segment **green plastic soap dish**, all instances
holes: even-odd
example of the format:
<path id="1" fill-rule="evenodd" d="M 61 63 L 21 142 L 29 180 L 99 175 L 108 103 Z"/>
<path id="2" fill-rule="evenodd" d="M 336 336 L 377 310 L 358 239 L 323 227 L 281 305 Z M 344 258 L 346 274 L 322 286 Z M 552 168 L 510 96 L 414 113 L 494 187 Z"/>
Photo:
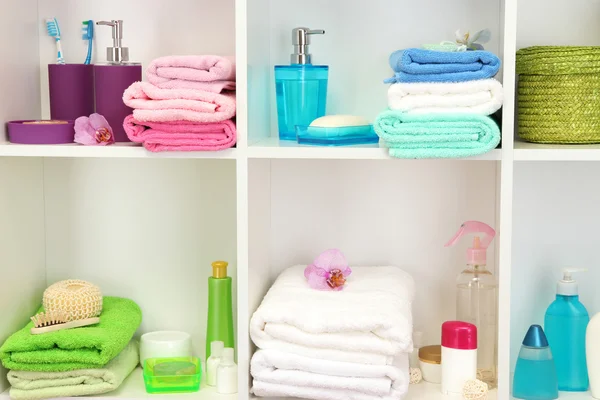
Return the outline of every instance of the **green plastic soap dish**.
<path id="1" fill-rule="evenodd" d="M 150 358 L 145 361 L 143 371 L 145 387 L 148 393 L 176 393 L 195 392 L 199 390 L 201 381 L 202 371 L 201 364 L 198 358 L 194 357 L 178 357 L 174 358 Z"/>

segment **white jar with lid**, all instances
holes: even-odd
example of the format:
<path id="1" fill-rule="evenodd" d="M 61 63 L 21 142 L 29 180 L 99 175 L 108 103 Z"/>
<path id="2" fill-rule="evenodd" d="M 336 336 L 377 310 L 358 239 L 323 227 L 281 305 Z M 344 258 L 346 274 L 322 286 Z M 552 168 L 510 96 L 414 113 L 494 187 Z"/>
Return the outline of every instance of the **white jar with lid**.
<path id="1" fill-rule="evenodd" d="M 475 325 L 466 322 L 458 321 L 447 321 L 442 324 L 442 383 L 441 387 L 442 393 L 448 395 L 461 394 L 464 386 L 467 381 L 476 379 L 477 367 L 477 329 Z"/>
<path id="2" fill-rule="evenodd" d="M 442 379 L 441 354 L 441 345 L 422 346 L 419 350 L 419 368 L 421 369 L 423 380 L 430 383 L 440 384 Z"/>

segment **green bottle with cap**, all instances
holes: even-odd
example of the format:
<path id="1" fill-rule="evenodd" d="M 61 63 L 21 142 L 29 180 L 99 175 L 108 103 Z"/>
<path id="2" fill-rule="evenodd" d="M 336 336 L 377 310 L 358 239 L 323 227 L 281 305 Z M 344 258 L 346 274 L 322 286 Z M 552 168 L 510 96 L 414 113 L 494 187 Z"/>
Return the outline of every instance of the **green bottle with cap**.
<path id="1" fill-rule="evenodd" d="M 214 341 L 222 341 L 225 347 L 234 348 L 233 312 L 232 295 L 232 278 L 227 275 L 227 269 L 228 263 L 224 261 L 214 261 L 212 265 L 213 272 L 211 277 L 208 278 L 208 315 L 206 341 L 206 358 L 210 357 L 211 353 L 211 343 Z"/>

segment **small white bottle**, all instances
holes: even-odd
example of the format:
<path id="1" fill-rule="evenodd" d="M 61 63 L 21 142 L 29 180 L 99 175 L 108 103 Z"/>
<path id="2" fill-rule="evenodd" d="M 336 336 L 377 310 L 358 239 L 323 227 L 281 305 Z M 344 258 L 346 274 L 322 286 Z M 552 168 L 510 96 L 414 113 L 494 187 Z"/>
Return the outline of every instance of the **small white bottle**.
<path id="1" fill-rule="evenodd" d="M 220 363 L 217 370 L 217 393 L 222 394 L 233 394 L 238 392 L 238 370 L 237 365 L 234 361 L 234 348 L 225 348 L 223 351 Z"/>
<path id="2" fill-rule="evenodd" d="M 210 343 L 211 349 L 211 356 L 207 359 L 206 364 L 206 382 L 208 386 L 216 386 L 217 376 L 217 369 L 221 361 L 222 354 L 224 349 L 224 342 L 220 341 L 214 341 Z"/>
<path id="3" fill-rule="evenodd" d="M 475 325 L 466 322 L 458 321 L 447 321 L 442 324 L 442 353 L 441 357 L 442 365 L 442 379 L 441 390 L 444 395 L 461 395 L 466 381 L 476 379 L 477 369 L 477 329 Z"/>

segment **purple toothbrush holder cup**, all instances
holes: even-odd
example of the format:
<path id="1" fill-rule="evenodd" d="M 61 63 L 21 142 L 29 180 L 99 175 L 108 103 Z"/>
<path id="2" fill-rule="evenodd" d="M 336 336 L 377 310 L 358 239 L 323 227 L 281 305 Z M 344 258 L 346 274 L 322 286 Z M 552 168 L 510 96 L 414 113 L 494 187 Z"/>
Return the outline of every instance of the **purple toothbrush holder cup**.
<path id="1" fill-rule="evenodd" d="M 46 121 L 25 120 L 21 121 L 11 121 L 7 123 L 8 138 L 11 143 L 24 144 L 60 144 L 73 143 L 75 134 L 73 120 L 61 121 Z"/>
<path id="2" fill-rule="evenodd" d="M 50 111 L 52 120 L 74 120 L 82 116 L 88 116 L 94 113 L 94 72 L 93 65 L 77 64 L 67 64 L 63 65 L 55 64 L 48 64 L 49 87 Z"/>

